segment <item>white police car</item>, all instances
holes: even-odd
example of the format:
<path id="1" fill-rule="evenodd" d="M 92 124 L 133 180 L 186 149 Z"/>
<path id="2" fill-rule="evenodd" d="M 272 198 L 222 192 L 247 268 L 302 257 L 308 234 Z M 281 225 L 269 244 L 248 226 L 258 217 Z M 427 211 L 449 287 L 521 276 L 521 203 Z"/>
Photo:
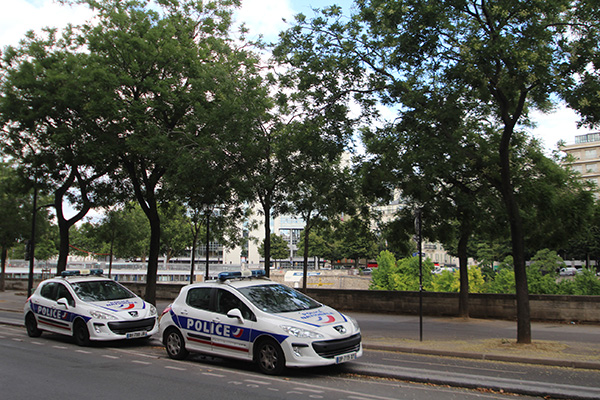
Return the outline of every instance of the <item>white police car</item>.
<path id="1" fill-rule="evenodd" d="M 356 321 L 333 309 L 318 302 L 291 288 L 261 277 L 265 271 L 253 271 L 253 278 L 239 272 L 219 274 L 219 279 L 185 286 L 172 304 L 167 307 L 160 318 L 160 334 L 169 357 L 176 359 L 185 359 L 190 351 L 256 362 L 262 372 L 268 374 L 279 374 L 287 367 L 304 367 L 336 364 L 356 359 L 362 355 L 361 334 Z"/>
<path id="2" fill-rule="evenodd" d="M 156 308 L 151 304 L 144 301 L 128 289 L 111 279 L 101 276 L 102 270 L 92 270 L 90 275 L 83 275 L 78 271 L 66 271 L 63 276 L 52 278 L 41 282 L 24 306 L 25 326 L 30 337 L 37 337 L 46 331 L 72 336 L 77 344 L 83 346 L 89 345 L 91 341 L 102 341 L 148 337 L 158 331 L 157 315 Z"/>

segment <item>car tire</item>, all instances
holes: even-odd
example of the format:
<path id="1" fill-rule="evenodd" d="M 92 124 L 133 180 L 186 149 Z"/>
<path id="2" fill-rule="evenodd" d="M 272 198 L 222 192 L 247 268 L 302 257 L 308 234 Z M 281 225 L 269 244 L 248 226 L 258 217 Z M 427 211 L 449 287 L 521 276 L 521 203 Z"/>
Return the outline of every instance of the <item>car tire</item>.
<path id="1" fill-rule="evenodd" d="M 179 330 L 175 329 L 169 329 L 164 336 L 164 343 L 166 351 L 168 355 L 171 359 L 180 360 L 186 359 L 189 353 L 185 347 L 185 342 L 183 337 Z"/>
<path id="2" fill-rule="evenodd" d="M 89 332 L 87 326 L 85 322 L 80 319 L 75 321 L 73 329 L 73 337 L 77 345 L 84 347 L 90 346 L 90 337 Z"/>
<path id="3" fill-rule="evenodd" d="M 281 347 L 275 340 L 269 338 L 263 339 L 258 342 L 255 349 L 255 361 L 257 364 L 260 371 L 265 374 L 270 375 L 280 375 L 285 369 L 285 356 Z"/>
<path id="4" fill-rule="evenodd" d="M 31 337 L 40 337 L 42 333 L 42 330 L 38 329 L 37 322 L 34 315 L 31 312 L 26 315 L 25 320 L 25 324 L 28 336 Z"/>

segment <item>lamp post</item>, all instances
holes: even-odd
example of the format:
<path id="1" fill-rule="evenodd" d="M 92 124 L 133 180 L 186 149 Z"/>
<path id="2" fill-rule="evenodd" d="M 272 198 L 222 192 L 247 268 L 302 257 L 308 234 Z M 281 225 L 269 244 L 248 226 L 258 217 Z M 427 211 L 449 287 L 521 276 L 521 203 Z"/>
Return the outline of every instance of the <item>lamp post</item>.
<path id="1" fill-rule="evenodd" d="M 38 195 L 37 188 L 34 184 L 33 206 L 32 209 L 32 223 L 30 239 L 26 247 L 26 255 L 29 260 L 29 266 L 28 285 L 27 296 L 30 297 L 32 292 L 34 277 L 35 246 L 36 226 L 37 213 L 40 209 L 48 207 L 55 206 L 52 204 L 48 204 L 37 207 L 37 199 Z"/>
<path id="2" fill-rule="evenodd" d="M 30 239 L 26 247 L 26 255 L 29 260 L 29 266 L 28 287 L 27 296 L 30 297 L 32 293 L 34 269 L 35 243 L 36 218 L 37 212 L 37 188 L 34 184 L 33 202 L 32 219 L 32 225 Z"/>

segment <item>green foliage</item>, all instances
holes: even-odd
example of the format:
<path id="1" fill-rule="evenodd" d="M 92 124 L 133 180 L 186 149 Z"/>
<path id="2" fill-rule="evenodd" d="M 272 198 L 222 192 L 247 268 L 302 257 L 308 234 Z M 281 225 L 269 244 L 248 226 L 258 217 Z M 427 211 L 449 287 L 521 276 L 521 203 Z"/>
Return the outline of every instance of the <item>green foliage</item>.
<path id="1" fill-rule="evenodd" d="M 580 274 L 576 274 L 572 284 L 568 284 L 570 292 L 569 294 L 578 295 L 600 295 L 600 281 L 596 275 L 595 271 L 591 269 L 584 268 Z"/>
<path id="2" fill-rule="evenodd" d="M 402 259 L 394 263 L 394 257 L 392 253 L 388 251 L 383 251 L 378 258 L 378 267 L 373 271 L 371 289 L 381 290 L 419 291 L 419 257 L 411 257 Z M 431 290 L 432 286 L 432 273 L 434 266 L 433 262 L 429 259 L 422 260 L 423 286 L 424 290 Z"/>
<path id="3" fill-rule="evenodd" d="M 445 292 L 459 292 L 460 288 L 460 270 L 452 271 L 445 270 L 441 273 L 433 276 L 432 286 L 434 291 Z M 486 283 L 481 268 L 478 266 L 473 265 L 468 267 L 469 293 L 483 293 L 486 289 Z"/>
<path id="4" fill-rule="evenodd" d="M 191 247 L 192 241 L 192 236 L 189 219 L 186 214 L 185 208 L 181 205 L 175 202 L 167 203 L 159 207 L 161 223 L 161 250 L 166 256 L 168 260 L 173 257 L 179 255 L 186 249 Z"/>
<path id="5" fill-rule="evenodd" d="M 271 257 L 274 259 L 288 259 L 290 256 L 290 250 L 287 241 L 280 236 L 272 232 L 271 237 Z M 264 240 L 258 250 L 260 255 L 264 258 L 265 253 Z"/>
<path id="6" fill-rule="evenodd" d="M 389 281 L 389 277 L 396 271 L 396 260 L 393 253 L 389 251 L 382 251 L 377 258 L 378 267 L 372 271 L 372 278 L 370 286 L 370 289 L 375 290 L 390 290 L 391 285 Z"/>
<path id="7" fill-rule="evenodd" d="M 547 249 L 539 250 L 531 260 L 530 267 L 539 269 L 543 274 L 555 274 L 561 268 L 565 267 L 565 264 L 561 257 L 554 251 Z"/>
<path id="8" fill-rule="evenodd" d="M 492 281 L 488 283 L 487 288 L 487 292 L 492 293 L 515 293 L 515 278 L 513 269 L 505 268 L 501 268 L 497 273 Z"/>
<path id="9" fill-rule="evenodd" d="M 439 274 L 435 275 L 432 283 L 433 291 L 440 292 L 458 292 L 460 287 L 460 282 L 456 272 L 445 270 Z"/>

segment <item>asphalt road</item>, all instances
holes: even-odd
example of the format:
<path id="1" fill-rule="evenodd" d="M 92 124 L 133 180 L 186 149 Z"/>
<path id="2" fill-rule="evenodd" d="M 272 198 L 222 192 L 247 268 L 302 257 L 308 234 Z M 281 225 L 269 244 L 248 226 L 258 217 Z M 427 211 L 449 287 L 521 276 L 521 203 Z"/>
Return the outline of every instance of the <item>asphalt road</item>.
<path id="1" fill-rule="evenodd" d="M 149 343 L 135 342 L 99 344 L 86 348 L 76 347 L 70 340 L 56 335 L 46 334 L 39 338 L 28 338 L 23 328 L 4 326 L 0 334 L 0 389 L 2 398 L 14 400 L 37 398 L 56 400 L 79 398 L 104 400 L 126 398 L 132 400 L 175 399 L 197 399 L 228 400 L 240 398 L 247 400 L 281 399 L 292 400 L 316 399 L 335 400 L 351 400 L 434 399 L 438 400 L 463 399 L 503 399 L 528 398 L 523 396 L 507 396 L 503 394 L 369 378 L 350 374 L 342 368 L 324 368 L 304 370 L 291 370 L 283 377 L 271 377 L 260 374 L 249 364 L 207 358 L 196 356 L 184 361 L 174 361 L 164 357 L 164 350 Z"/>
<path id="2" fill-rule="evenodd" d="M 427 355 L 411 354 L 398 346 L 405 340 L 418 340 L 418 318 L 412 316 L 352 314 L 360 324 L 366 349 L 362 358 L 335 368 L 324 369 L 294 370 L 286 378 L 297 383 L 308 378 L 308 385 L 316 379 L 332 379 L 343 389 L 348 379 L 377 383 L 380 393 L 353 387 L 356 393 L 376 394 L 384 398 L 403 398 L 389 393 L 383 384 L 404 386 L 408 382 L 418 382 L 443 386 L 501 391 L 517 394 L 552 398 L 575 399 L 600 399 L 600 362 L 580 362 L 578 368 L 560 367 L 559 355 L 548 360 L 551 365 L 524 364 L 518 356 L 510 356 L 512 363 L 486 360 L 487 354 L 480 354 L 480 359 L 435 356 L 436 350 Z M 10 331 L 12 336 L 0 338 L 2 345 L 13 342 L 32 343 L 45 349 L 60 344 L 65 352 L 79 354 L 100 349 L 107 351 L 135 351 L 138 356 L 169 362 L 157 336 L 143 344 L 113 343 L 83 348 L 76 347 L 69 338 L 46 334 L 36 341 L 28 338 L 22 325 L 21 299 L 14 301 L 14 295 L 5 293 L 0 300 L 0 336 Z M 507 321 L 479 320 L 466 321 L 448 318 L 426 318 L 424 326 L 426 340 L 444 345 L 450 339 L 474 340 L 478 338 L 510 338 L 515 336 L 516 324 Z M 29 369 L 41 365 L 40 378 L 45 384 L 70 385 L 73 378 L 75 386 L 80 385 L 85 366 L 74 371 L 67 360 L 51 372 L 52 377 L 44 378 L 44 368 L 52 368 L 43 360 L 38 362 L 33 359 L 20 360 L 21 352 L 0 354 L 0 391 L 4 383 L 21 382 L 14 371 L 23 376 L 29 375 Z M 582 358 L 597 351 L 599 326 L 579 326 L 536 323 L 533 328 L 535 337 L 545 340 L 557 340 L 561 344 L 575 348 Z M 215 359 L 202 359 L 195 357 L 190 362 L 199 368 L 224 368 L 232 373 L 256 373 L 252 366 Z M 116 369 L 120 374 L 127 375 L 137 369 Z M 169 302 L 159 302 L 158 308 L 161 312 Z M 104 383 L 122 382 L 115 376 Z M 96 370 L 91 370 L 88 380 L 95 379 Z M 162 388 L 157 388 L 149 394 L 161 393 Z M 51 360 L 57 356 L 41 353 Z M 3 374 L 2 368 L 10 368 L 9 373 Z M 325 384 L 319 380 L 318 384 L 325 386 L 333 382 Z M 445 353 L 454 349 L 445 347 Z M 402 351 L 380 351 L 389 349 Z M 445 398 L 434 396 L 426 398 Z"/>

